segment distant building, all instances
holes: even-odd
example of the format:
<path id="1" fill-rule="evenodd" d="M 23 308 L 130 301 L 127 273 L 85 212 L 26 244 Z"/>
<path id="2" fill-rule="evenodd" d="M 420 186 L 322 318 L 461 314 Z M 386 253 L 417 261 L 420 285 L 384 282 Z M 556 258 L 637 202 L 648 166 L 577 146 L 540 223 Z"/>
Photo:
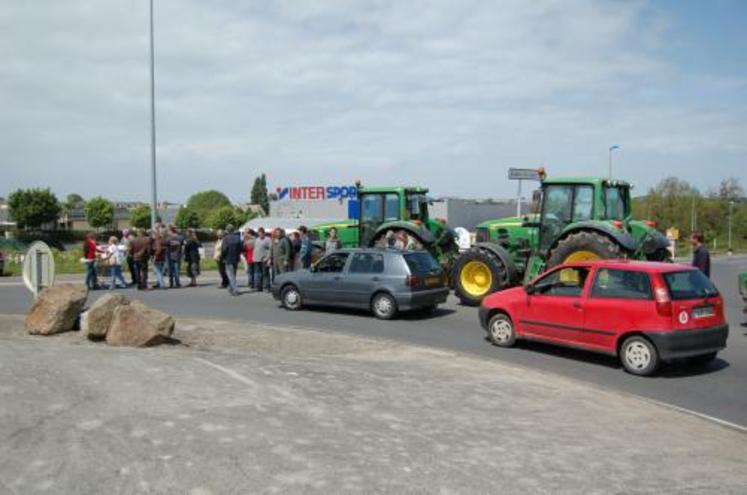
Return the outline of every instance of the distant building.
<path id="1" fill-rule="evenodd" d="M 313 226 L 316 219 L 335 219 L 340 220 L 357 218 L 358 214 L 357 194 L 354 187 L 306 186 L 302 187 L 277 187 L 276 199 L 271 201 L 269 217 L 273 219 L 294 219 L 296 223 L 303 223 Z M 451 227 L 462 227 L 472 232 L 478 224 L 487 220 L 516 216 L 516 199 L 487 199 L 483 200 L 456 198 L 435 199 L 430 206 L 430 214 L 432 218 L 443 218 Z M 526 214 L 529 206 L 524 203 L 522 213 Z"/>

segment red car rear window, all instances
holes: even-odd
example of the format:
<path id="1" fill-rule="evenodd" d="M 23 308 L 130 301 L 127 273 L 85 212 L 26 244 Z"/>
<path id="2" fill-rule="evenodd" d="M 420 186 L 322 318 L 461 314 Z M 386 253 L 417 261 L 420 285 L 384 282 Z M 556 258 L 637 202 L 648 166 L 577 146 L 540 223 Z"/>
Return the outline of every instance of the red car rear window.
<path id="1" fill-rule="evenodd" d="M 686 270 L 688 271 L 668 272 L 662 274 L 669 291 L 671 300 L 679 300 L 696 299 L 718 295 L 718 291 L 713 283 L 699 270 Z"/>

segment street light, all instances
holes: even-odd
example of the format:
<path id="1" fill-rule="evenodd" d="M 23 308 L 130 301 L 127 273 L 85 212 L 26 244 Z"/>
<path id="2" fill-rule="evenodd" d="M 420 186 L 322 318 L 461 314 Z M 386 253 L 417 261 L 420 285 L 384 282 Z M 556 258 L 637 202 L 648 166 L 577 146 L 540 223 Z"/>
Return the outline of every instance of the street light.
<path id="1" fill-rule="evenodd" d="M 153 10 L 153 0 L 150 0 L 150 69 L 151 123 L 151 180 L 152 194 L 151 217 L 151 228 L 155 228 L 156 221 L 157 201 L 156 164 L 156 141 L 154 89 L 154 33 Z"/>
<path id="2" fill-rule="evenodd" d="M 732 212 L 734 204 L 734 200 L 730 200 L 729 203 L 729 214 L 728 237 L 728 255 L 732 255 L 733 252 L 732 247 Z"/>
<path id="3" fill-rule="evenodd" d="M 611 181 L 612 177 L 612 154 L 613 150 L 621 149 L 620 148 L 620 146 L 616 145 L 614 145 L 609 147 L 609 166 L 608 177 Z"/>

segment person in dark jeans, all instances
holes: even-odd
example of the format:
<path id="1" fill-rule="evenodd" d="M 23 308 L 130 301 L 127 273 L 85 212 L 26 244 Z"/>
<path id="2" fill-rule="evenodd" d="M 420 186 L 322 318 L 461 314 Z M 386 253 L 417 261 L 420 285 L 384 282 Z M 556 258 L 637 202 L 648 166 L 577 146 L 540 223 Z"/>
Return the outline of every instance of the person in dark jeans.
<path id="1" fill-rule="evenodd" d="M 201 245 L 195 233 L 194 229 L 190 228 L 187 231 L 187 235 L 184 250 L 184 257 L 187 264 L 187 274 L 190 279 L 189 287 L 194 287 L 197 285 L 196 280 L 200 273 L 200 256 L 199 249 Z"/>
<path id="2" fill-rule="evenodd" d="M 183 249 L 184 239 L 177 231 L 175 226 L 171 225 L 169 227 L 169 234 L 167 240 L 167 252 L 169 272 L 169 283 L 170 287 L 181 288 L 180 277 L 180 272 Z"/>
<path id="3" fill-rule="evenodd" d="M 710 254 L 707 248 L 704 244 L 704 239 L 703 234 L 697 231 L 690 234 L 690 242 L 693 248 L 693 258 L 692 265 L 700 269 L 706 276 L 710 278 Z"/>
<path id="4" fill-rule="evenodd" d="M 96 246 L 95 233 L 90 233 L 86 235 L 86 240 L 83 245 L 83 255 L 85 260 L 86 270 L 86 280 L 85 278 L 86 287 L 90 290 L 96 290 L 100 288 L 97 277 L 96 260 L 97 252 L 104 252 Z"/>
<path id="5" fill-rule="evenodd" d="M 234 231 L 233 225 L 226 225 L 226 234 L 223 240 L 222 247 L 222 256 L 225 263 L 226 272 L 229 280 L 229 293 L 233 296 L 238 296 L 239 294 L 237 287 L 236 274 L 241 254 L 243 250 L 243 243 L 240 234 Z"/>
<path id="6" fill-rule="evenodd" d="M 265 290 L 269 290 L 270 286 L 270 280 L 269 271 L 271 255 L 272 240 L 267 236 L 264 228 L 260 227 L 257 232 L 257 236 L 254 242 L 254 260 L 256 283 L 256 288 L 259 293 Z"/>
<path id="7" fill-rule="evenodd" d="M 135 269 L 133 254 L 133 248 L 132 243 L 134 239 L 134 235 L 132 233 L 128 228 L 123 231 L 123 236 L 122 240 L 126 254 L 126 259 L 127 267 L 131 277 L 130 285 L 137 285 L 138 282 L 137 277 L 137 272 Z"/>
<path id="8" fill-rule="evenodd" d="M 132 241 L 134 263 L 137 275 L 137 290 L 147 290 L 148 268 L 148 262 L 151 256 L 152 249 L 151 246 L 152 241 L 147 235 L 144 229 L 139 229 L 137 238 Z"/>
<path id="9" fill-rule="evenodd" d="M 222 244 L 224 237 L 224 230 L 219 230 L 216 232 L 217 238 L 216 242 L 214 246 L 214 252 L 213 257 L 216 262 L 219 273 L 221 279 L 221 283 L 219 288 L 224 289 L 229 286 L 229 281 L 226 272 L 225 267 L 225 263 L 222 257 Z"/>
<path id="10" fill-rule="evenodd" d="M 312 243 L 310 239 L 308 234 L 308 230 L 306 226 L 303 225 L 298 228 L 298 232 L 300 233 L 301 237 L 299 253 L 298 253 L 300 265 L 302 269 L 306 269 L 310 268 L 311 264 L 312 256 Z"/>

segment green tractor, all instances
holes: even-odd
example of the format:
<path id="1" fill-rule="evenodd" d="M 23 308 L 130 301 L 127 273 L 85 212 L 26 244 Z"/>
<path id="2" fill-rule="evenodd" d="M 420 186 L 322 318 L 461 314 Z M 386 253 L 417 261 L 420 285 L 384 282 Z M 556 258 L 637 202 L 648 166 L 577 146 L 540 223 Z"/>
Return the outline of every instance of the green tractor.
<path id="1" fill-rule="evenodd" d="M 370 247 L 377 246 L 386 247 L 394 234 L 403 231 L 407 233 L 415 248 L 428 250 L 450 274 L 458 252 L 454 233 L 443 220 L 430 219 L 429 212 L 428 189 L 420 187 L 363 187 L 357 184 L 359 207 L 358 219 L 319 225 L 311 228 L 312 241 L 324 242 L 328 239 L 330 229 L 336 228 L 343 247 Z"/>
<path id="2" fill-rule="evenodd" d="M 534 213 L 523 217 L 514 217 L 485 222 L 477 226 L 474 246 L 459 257 L 455 263 L 453 282 L 455 292 L 464 305 L 477 305 L 488 294 L 531 280 L 546 269 L 563 263 L 601 259 L 629 258 L 642 260 L 665 261 L 670 259 L 669 243 L 666 237 L 656 230 L 653 222 L 632 219 L 630 193 L 631 185 L 624 181 L 582 177 L 549 179 L 541 169 L 540 174 L 541 188 L 534 193 Z"/>

